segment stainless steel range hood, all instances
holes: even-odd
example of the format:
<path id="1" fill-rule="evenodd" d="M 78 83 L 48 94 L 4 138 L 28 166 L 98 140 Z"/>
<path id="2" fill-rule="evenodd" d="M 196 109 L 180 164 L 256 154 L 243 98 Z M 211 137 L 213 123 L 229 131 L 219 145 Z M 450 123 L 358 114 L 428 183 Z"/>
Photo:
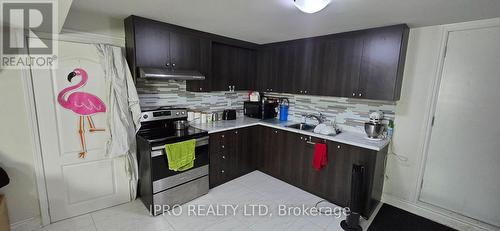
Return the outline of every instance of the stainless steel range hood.
<path id="1" fill-rule="evenodd" d="M 204 80 L 205 76 L 199 72 L 198 71 L 190 70 L 174 70 L 163 68 L 158 68 L 140 67 L 139 70 L 140 74 L 140 78 L 160 79 L 169 80 Z"/>

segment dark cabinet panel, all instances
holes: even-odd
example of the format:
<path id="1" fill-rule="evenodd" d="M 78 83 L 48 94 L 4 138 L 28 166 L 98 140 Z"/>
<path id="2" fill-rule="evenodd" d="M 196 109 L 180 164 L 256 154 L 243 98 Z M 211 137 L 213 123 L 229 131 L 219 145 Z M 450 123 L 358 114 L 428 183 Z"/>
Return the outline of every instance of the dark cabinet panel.
<path id="1" fill-rule="evenodd" d="M 257 144 L 254 136 L 259 133 L 255 132 L 258 127 L 252 127 L 250 128 L 246 128 L 231 130 L 213 134 L 210 135 L 210 187 L 215 187 L 226 182 L 256 170 L 254 155 Z"/>
<path id="2" fill-rule="evenodd" d="M 317 95 L 322 95 L 344 97 L 355 97 L 358 89 L 359 79 L 359 71 L 363 46 L 363 38 L 360 33 L 350 33 L 337 36 L 331 36 L 320 39 L 314 43 L 311 71 L 312 80 L 311 93 Z"/>
<path id="3" fill-rule="evenodd" d="M 235 90 L 243 90 L 248 89 L 251 79 L 255 77 L 256 65 L 256 55 L 254 50 L 217 43 L 212 43 L 212 75 L 215 79 L 212 83 L 212 90 L 224 91 L 231 90 L 233 85 Z"/>
<path id="4" fill-rule="evenodd" d="M 177 70 L 199 70 L 201 63 L 201 38 L 177 32 L 170 32 L 170 52 L 172 69 Z"/>
<path id="5" fill-rule="evenodd" d="M 367 30 L 364 37 L 364 46 L 360 70 L 360 80 L 358 97 L 367 99 L 388 100 L 398 100 L 400 95 L 400 91 L 406 51 L 408 32 L 408 27 L 405 25 L 394 26 Z"/>
<path id="6" fill-rule="evenodd" d="M 130 36 L 135 36 L 135 54 L 136 66 L 153 67 L 165 67 L 170 61 L 170 32 L 166 29 L 162 23 L 156 22 L 152 22 L 148 20 L 137 19 L 135 22 L 134 29 L 134 35 L 127 35 Z"/>
<path id="7" fill-rule="evenodd" d="M 312 44 L 306 40 L 299 40 L 301 41 L 279 44 L 276 48 L 276 74 L 279 85 L 279 89 L 281 92 L 297 94 L 308 94 L 311 79 L 310 72 L 312 48 Z"/>
<path id="8" fill-rule="evenodd" d="M 257 72 L 254 84 L 254 89 L 259 91 L 272 92 L 279 92 L 282 90 L 280 89 L 276 73 L 277 59 L 277 49 L 273 47 L 261 47 L 257 52 Z"/>
<path id="9" fill-rule="evenodd" d="M 200 58 L 199 71 L 205 76 L 205 80 L 201 81 L 197 80 L 186 81 L 186 90 L 193 92 L 207 92 L 211 91 L 212 76 L 211 69 L 211 61 L 209 57 L 211 57 L 211 47 L 212 41 L 204 39 L 200 39 Z"/>

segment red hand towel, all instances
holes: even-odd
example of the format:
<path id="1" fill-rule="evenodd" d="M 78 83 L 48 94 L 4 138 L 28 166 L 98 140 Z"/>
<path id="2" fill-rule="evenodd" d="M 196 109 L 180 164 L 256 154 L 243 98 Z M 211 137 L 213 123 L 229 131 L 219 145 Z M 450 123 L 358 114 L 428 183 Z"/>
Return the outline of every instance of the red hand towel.
<path id="1" fill-rule="evenodd" d="M 326 166 L 327 162 L 327 148 L 326 144 L 322 143 L 316 143 L 314 146 L 313 158 L 312 163 L 313 168 L 317 171 L 318 171 L 324 166 Z"/>

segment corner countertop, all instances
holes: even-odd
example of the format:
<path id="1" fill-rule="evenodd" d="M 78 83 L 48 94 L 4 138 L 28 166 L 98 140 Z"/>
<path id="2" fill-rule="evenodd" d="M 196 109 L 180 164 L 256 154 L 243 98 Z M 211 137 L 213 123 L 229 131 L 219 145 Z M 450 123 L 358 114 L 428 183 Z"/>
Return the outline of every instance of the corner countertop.
<path id="1" fill-rule="evenodd" d="M 190 125 L 196 128 L 208 131 L 209 134 L 235 129 L 253 126 L 256 125 L 261 125 L 288 131 L 306 135 L 332 141 L 346 144 L 360 147 L 377 151 L 379 151 L 388 146 L 389 140 L 385 139 L 380 141 L 367 139 L 365 134 L 360 132 L 344 131 L 341 133 L 334 136 L 323 135 L 307 131 L 300 130 L 286 127 L 288 125 L 295 124 L 298 122 L 292 121 L 287 121 L 283 122 L 275 119 L 262 120 L 243 116 L 238 118 L 235 120 L 226 120 L 207 123 L 195 123 Z"/>

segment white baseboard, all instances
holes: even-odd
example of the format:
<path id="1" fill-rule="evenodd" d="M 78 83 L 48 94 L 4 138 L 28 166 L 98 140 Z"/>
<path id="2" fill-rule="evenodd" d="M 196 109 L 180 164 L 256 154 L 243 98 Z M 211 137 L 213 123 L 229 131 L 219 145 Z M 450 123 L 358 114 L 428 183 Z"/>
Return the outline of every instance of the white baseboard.
<path id="1" fill-rule="evenodd" d="M 42 226 L 41 218 L 39 217 L 36 217 L 32 218 L 21 221 L 11 224 L 11 231 L 32 231 L 40 229 Z"/>
<path id="2" fill-rule="evenodd" d="M 469 218 L 458 215 L 451 212 L 445 212 L 444 210 L 436 209 L 432 208 L 431 206 L 427 206 L 408 201 L 402 200 L 396 197 L 387 194 L 383 194 L 382 200 L 383 202 L 431 220 L 436 222 L 450 227 L 462 231 L 500 231 L 500 228 L 495 227 L 485 223 Z"/>

